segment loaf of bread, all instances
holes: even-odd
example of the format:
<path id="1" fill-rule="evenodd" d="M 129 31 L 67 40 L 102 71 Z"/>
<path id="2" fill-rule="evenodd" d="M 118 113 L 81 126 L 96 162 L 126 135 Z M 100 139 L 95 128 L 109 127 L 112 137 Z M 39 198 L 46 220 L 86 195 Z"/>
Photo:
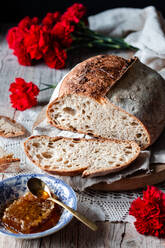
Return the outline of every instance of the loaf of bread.
<path id="1" fill-rule="evenodd" d="M 0 136 L 2 136 L 8 138 L 20 136 L 25 134 L 25 129 L 22 125 L 18 123 L 14 120 L 8 117 L 4 116 L 0 116 Z"/>
<path id="2" fill-rule="evenodd" d="M 59 137 L 37 136 L 33 136 L 28 138 L 24 144 L 25 153 L 31 161 L 42 169 L 49 172 L 60 175 L 64 175 L 73 176 L 82 173 L 82 177 L 87 177 L 101 176 L 106 175 L 113 172 L 119 171 L 127 167 L 132 161 L 136 159 L 140 152 L 140 148 L 135 142 L 129 141 L 119 141 L 107 139 L 79 139 Z"/>
<path id="3" fill-rule="evenodd" d="M 68 130 L 91 135 L 98 137 L 115 139 L 120 140 L 132 140 L 138 143 L 142 150 L 153 143 L 160 135 L 165 125 L 165 82 L 161 76 L 155 71 L 140 62 L 136 57 L 128 60 L 114 55 L 100 55 L 95 57 L 90 58 L 74 67 L 66 76 L 63 80 L 59 92 L 59 96 L 48 105 L 47 112 L 48 121 L 51 125 L 64 130 Z"/>

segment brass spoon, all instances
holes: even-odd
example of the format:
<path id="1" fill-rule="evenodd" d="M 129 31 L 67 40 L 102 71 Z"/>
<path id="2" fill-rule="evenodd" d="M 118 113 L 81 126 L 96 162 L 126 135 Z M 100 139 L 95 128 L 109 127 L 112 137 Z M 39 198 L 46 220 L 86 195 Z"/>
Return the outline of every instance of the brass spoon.
<path id="1" fill-rule="evenodd" d="M 52 195 L 56 198 L 53 198 L 51 195 L 50 189 L 48 187 L 41 179 L 37 178 L 30 178 L 27 183 L 27 186 L 29 190 L 33 195 L 39 197 L 37 198 L 41 198 L 53 201 L 54 202 L 61 206 L 67 210 L 72 213 L 72 215 L 76 217 L 76 218 L 87 226 L 94 231 L 96 231 L 98 227 L 91 221 L 84 216 L 63 203 L 64 202 L 61 202 L 55 194 Z"/>

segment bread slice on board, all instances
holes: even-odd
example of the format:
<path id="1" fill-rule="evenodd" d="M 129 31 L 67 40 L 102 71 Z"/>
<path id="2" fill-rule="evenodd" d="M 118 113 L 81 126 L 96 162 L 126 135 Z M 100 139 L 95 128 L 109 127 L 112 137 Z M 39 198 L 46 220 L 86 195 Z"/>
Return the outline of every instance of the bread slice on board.
<path id="1" fill-rule="evenodd" d="M 28 138 L 24 144 L 24 147 L 26 154 L 31 161 L 42 169 L 59 175 L 66 175 L 73 176 L 82 173 L 82 177 L 87 177 L 101 176 L 121 170 L 127 167 L 132 161 L 136 159 L 140 152 L 140 148 L 135 142 L 129 141 L 121 141 L 106 139 L 79 139 L 59 137 L 37 136 L 33 136 Z"/>
<path id="2" fill-rule="evenodd" d="M 47 116 L 50 124 L 60 129 L 73 131 L 91 135 L 98 137 L 122 140 L 133 140 L 138 143 L 142 150 L 153 143 L 158 138 L 165 126 L 165 81 L 158 73 L 140 62 L 136 57 L 128 60 L 114 55 L 100 55 L 95 57 L 90 58 L 74 67 L 65 77 L 62 81 L 58 97 L 49 104 L 47 110 Z"/>
<path id="3" fill-rule="evenodd" d="M 0 165 L 1 165 L 13 162 L 18 162 L 21 160 L 19 158 L 15 158 L 13 157 L 14 155 L 12 153 L 8 154 L 8 153 L 4 151 L 2 147 L 0 147 Z"/>
<path id="4" fill-rule="evenodd" d="M 8 117 L 4 116 L 0 116 L 0 136 L 2 136 L 8 138 L 20 136 L 24 135 L 26 131 L 24 127 L 20 124 L 18 123 L 14 120 Z"/>

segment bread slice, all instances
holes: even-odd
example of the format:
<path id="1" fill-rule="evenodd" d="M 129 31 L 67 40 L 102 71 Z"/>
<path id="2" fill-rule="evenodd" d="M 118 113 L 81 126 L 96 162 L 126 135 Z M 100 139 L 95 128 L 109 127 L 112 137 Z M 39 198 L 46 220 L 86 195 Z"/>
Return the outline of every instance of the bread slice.
<path id="1" fill-rule="evenodd" d="M 0 136 L 6 137 L 7 138 L 20 136 L 24 135 L 26 131 L 24 127 L 20 124 L 18 123 L 14 120 L 8 117 L 4 116 L 0 116 Z"/>
<path id="2" fill-rule="evenodd" d="M 8 153 L 4 151 L 2 147 L 0 147 L 0 165 L 2 165 L 14 162 L 18 162 L 21 160 L 19 158 L 15 158 L 13 157 L 14 155 L 12 153 L 8 154 Z"/>
<path id="3" fill-rule="evenodd" d="M 109 138 L 123 140 L 132 140 L 138 143 L 142 150 L 155 142 L 163 130 L 165 126 L 165 80 L 155 71 L 143 64 L 136 58 L 129 60 L 113 55 L 100 55 L 88 59 L 77 65 L 66 75 L 62 81 L 58 97 L 49 104 L 47 110 L 47 116 L 50 124 L 58 128 L 93 135 L 97 137 Z"/>
<path id="4" fill-rule="evenodd" d="M 84 96 L 83 94 L 74 94 L 72 95 L 65 95 L 62 97 L 57 99 L 50 104 L 47 112 L 50 124 L 62 129 L 80 132 L 85 134 L 92 135 L 96 137 L 109 138 L 121 140 L 133 140 L 143 149 L 148 146 L 150 142 L 150 138 L 148 132 L 144 126 L 137 118 L 114 105 L 106 99 L 102 98 L 98 102 L 93 98 Z"/>
<path id="5" fill-rule="evenodd" d="M 24 144 L 24 148 L 27 155 L 30 160 L 37 165 L 42 169 L 59 175 L 66 175 L 73 176 L 82 173 L 82 177 L 87 177 L 101 176 L 106 175 L 113 172 L 119 171 L 127 167 L 132 161 L 136 159 L 140 152 L 140 148 L 135 142 L 127 141 L 121 141 L 106 139 L 80 139 L 59 137 L 37 136 L 33 136 L 28 138 Z"/>

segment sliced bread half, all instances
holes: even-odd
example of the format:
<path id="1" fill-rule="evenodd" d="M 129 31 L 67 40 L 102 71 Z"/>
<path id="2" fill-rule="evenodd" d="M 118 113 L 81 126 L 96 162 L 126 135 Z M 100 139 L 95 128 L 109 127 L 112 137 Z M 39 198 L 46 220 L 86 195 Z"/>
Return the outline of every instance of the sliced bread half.
<path id="1" fill-rule="evenodd" d="M 6 137 L 7 138 L 20 136 L 24 135 L 26 131 L 24 127 L 20 124 L 18 123 L 14 120 L 8 117 L 4 116 L 0 116 L 0 136 Z"/>
<path id="2" fill-rule="evenodd" d="M 143 149 L 149 145 L 150 141 L 150 137 L 147 130 L 143 124 L 137 118 L 111 103 L 108 99 L 102 98 L 98 101 L 88 96 L 88 97 L 82 94 L 71 94 L 69 95 L 65 95 L 52 102 L 49 106 L 48 111 L 48 116 L 50 124 L 62 129 L 69 130 L 76 132 L 84 133 L 92 136 L 98 137 L 115 139 L 122 140 L 132 140 L 136 142 Z"/>
<path id="3" fill-rule="evenodd" d="M 26 153 L 28 157 L 31 161 L 42 169 L 59 175 L 66 175 L 73 176 L 82 173 L 82 177 L 88 177 L 101 176 L 109 174 L 113 172 L 119 171 L 127 167 L 132 161 L 136 159 L 140 152 L 140 148 L 135 142 L 129 141 L 122 141 L 107 139 L 79 139 L 59 137 L 37 136 L 33 136 L 28 138 L 24 144 L 24 148 Z"/>
<path id="4" fill-rule="evenodd" d="M 145 65 L 135 58 L 129 60 L 113 55 L 100 55 L 86 60 L 77 65 L 66 75 L 62 81 L 58 97 L 49 104 L 47 110 L 47 116 L 50 124 L 58 128 L 92 135 L 97 137 L 108 138 L 123 140 L 132 140 L 138 143 L 142 150 L 153 143 L 158 138 L 165 126 L 165 81 L 158 73 Z"/>

